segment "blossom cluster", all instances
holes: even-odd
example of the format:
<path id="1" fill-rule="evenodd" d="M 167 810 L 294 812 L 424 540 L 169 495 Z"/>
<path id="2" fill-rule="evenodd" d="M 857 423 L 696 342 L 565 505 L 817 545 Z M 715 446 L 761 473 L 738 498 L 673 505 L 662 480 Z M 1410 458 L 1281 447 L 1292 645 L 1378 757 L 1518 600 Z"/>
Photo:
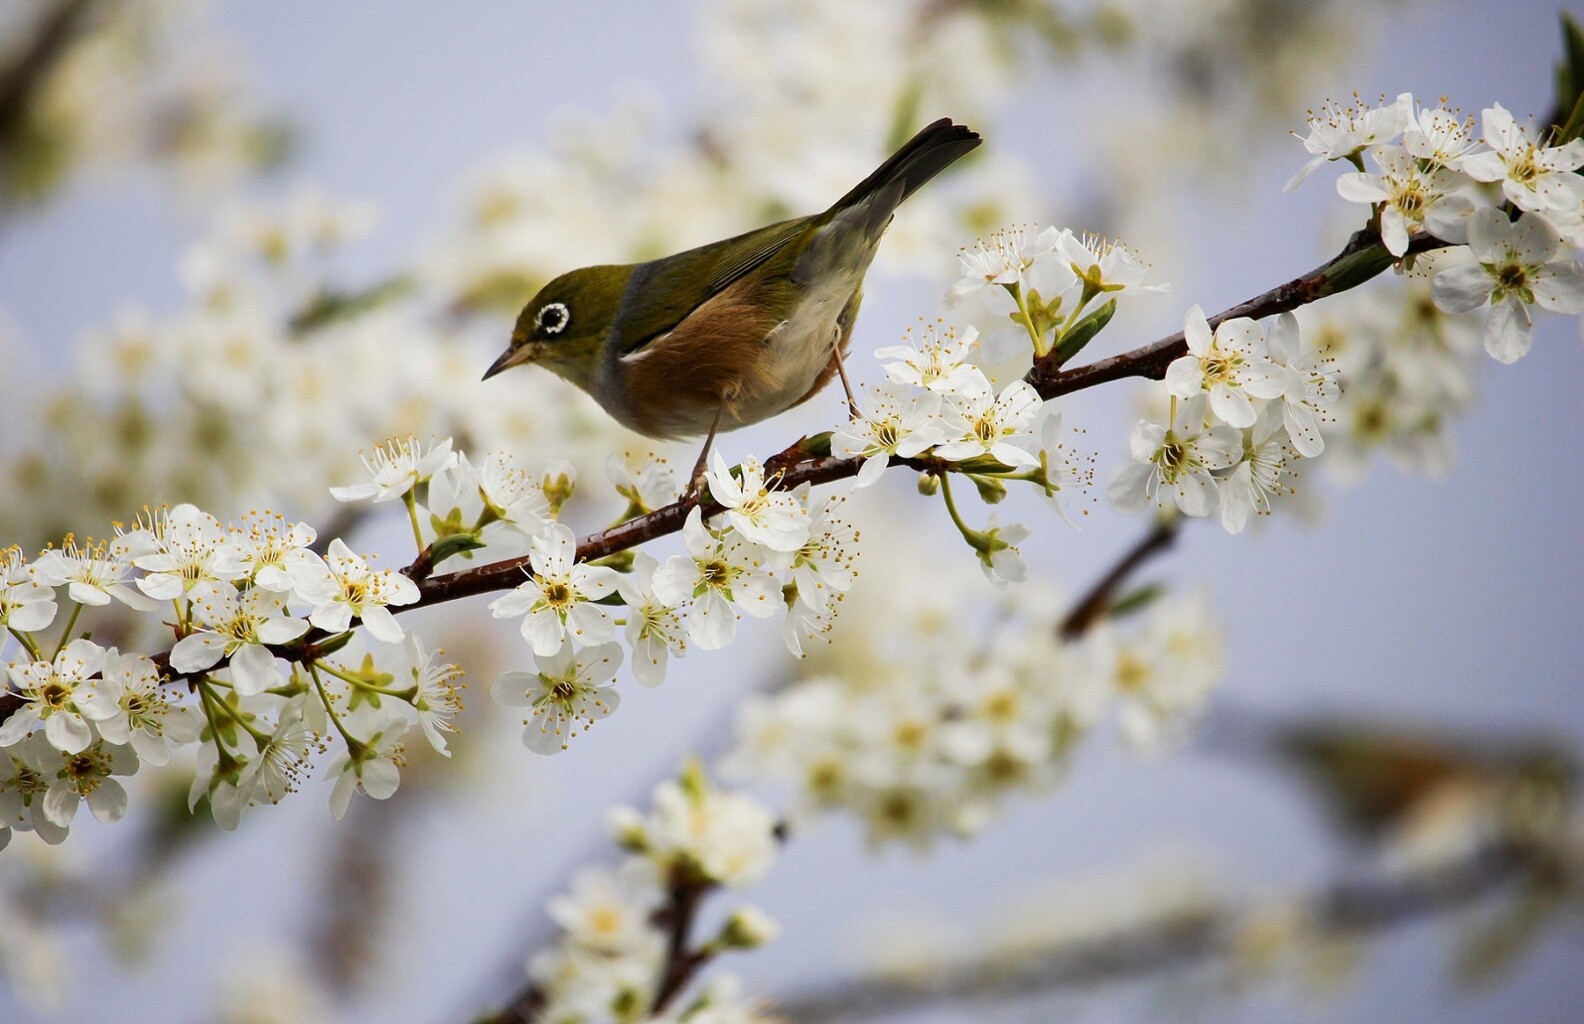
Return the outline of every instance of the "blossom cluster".
<path id="1" fill-rule="evenodd" d="M 990 626 L 975 619 L 984 610 L 968 606 L 919 608 L 914 615 L 888 615 L 889 624 L 906 640 L 860 668 L 811 676 L 779 693 L 750 700 L 739 715 L 736 745 L 723 767 L 737 777 L 785 784 L 793 789 L 804 814 L 841 809 L 862 821 L 874 845 L 899 841 L 924 849 L 942 835 L 971 836 L 992 820 L 1008 796 L 1049 789 L 1063 777 L 1081 740 L 1111 715 L 1130 748 L 1153 751 L 1174 740 L 1201 712 L 1222 671 L 1221 637 L 1202 596 L 1188 595 L 1152 602 L 1131 620 L 1103 621 L 1072 640 L 1059 636 L 1055 601 L 1031 584 L 993 613 Z"/>
<path id="2" fill-rule="evenodd" d="M 1328 160 L 1347 160 L 1358 168 L 1337 180 L 1340 197 L 1372 206 L 1385 247 L 1397 258 L 1406 255 L 1414 237 L 1425 236 L 1457 247 L 1437 264 L 1433 285 L 1434 301 L 1447 313 L 1464 313 L 1489 306 L 1484 335 L 1485 349 L 1497 360 L 1510 364 L 1530 350 L 1532 307 L 1568 314 L 1584 313 L 1584 272 L 1572 250 L 1584 247 L 1584 176 L 1576 173 L 1584 164 L 1584 139 L 1556 140 L 1521 124 L 1499 102 L 1481 111 L 1479 137 L 1474 133 L 1474 121 L 1441 104 L 1432 108 L 1417 105 L 1409 92 L 1378 106 L 1328 107 L 1310 118 L 1305 146 L 1314 156 L 1288 187 Z M 1366 154 L 1375 170 L 1365 170 Z"/>
<path id="3" fill-rule="evenodd" d="M 746 795 L 717 790 L 694 764 L 677 779 L 660 783 L 653 792 L 653 808 L 648 815 L 623 807 L 611 814 L 616 841 L 629 854 L 618 865 L 583 868 L 572 880 L 570 890 L 551 899 L 547 911 L 561 932 L 554 944 L 530 956 L 526 970 L 543 998 L 542 1019 L 565 1024 L 640 1021 L 701 1024 L 752 1024 L 770 1021 L 730 975 L 715 976 L 697 993 L 677 1000 L 675 992 L 665 995 L 670 1006 L 660 1007 L 670 957 L 680 954 L 707 960 L 727 951 L 753 949 L 774 940 L 780 928 L 761 909 L 748 903 L 731 911 L 715 935 L 695 948 L 670 949 L 671 932 L 688 924 L 676 917 L 678 899 L 696 901 L 712 889 L 746 887 L 767 872 L 776 855 L 776 820 L 769 810 Z"/>
<path id="4" fill-rule="evenodd" d="M 175 749 L 201 740 L 190 803 L 206 800 L 221 827 L 235 828 L 247 807 L 278 800 L 297 788 L 315 753 L 339 747 L 326 772 L 336 779 L 330 799 L 333 815 L 343 815 L 354 790 L 384 799 L 397 789 L 407 734 L 417 731 L 437 753 L 448 754 L 445 734 L 459 708 L 458 667 L 437 661 L 437 653 L 401 626 L 390 610 L 416 602 L 419 589 L 404 573 L 376 567 L 336 538 L 319 554 L 314 529 L 265 510 L 226 525 L 190 503 L 149 514 L 110 541 L 67 541 L 29 561 L 14 547 L 0 556 L 0 621 L 15 642 L 7 672 L 15 708 L 0 726 L 0 819 L 5 827 L 35 831 L 48 842 L 61 842 L 82 802 L 101 820 L 116 821 L 126 812 L 127 794 L 116 778 L 134 774 L 141 764 L 166 765 Z M 158 658 L 90 641 L 88 626 L 113 604 L 165 622 L 175 642 Z M 58 617 L 63 603 L 70 609 L 51 650 L 42 634 Z M 417 462 L 434 457 L 408 441 L 393 447 Z M 170 685 L 185 680 L 196 707 Z"/>
<path id="5" fill-rule="evenodd" d="M 1272 500 L 1283 493 L 1296 458 L 1319 456 L 1325 449 L 1324 425 L 1341 390 L 1333 364 L 1323 353 L 1303 351 L 1296 316 L 1281 314 L 1268 337 L 1255 320 L 1231 317 L 1212 328 L 1198 305 L 1189 309 L 1184 329 L 1188 352 L 1169 365 L 1165 378 L 1171 407 L 1165 425 L 1148 419 L 1138 421 L 1130 437 L 1131 462 L 1114 479 L 1108 492 L 1113 504 L 1123 512 L 1137 512 L 1152 504 L 1170 507 L 1195 518 L 1217 514 L 1228 533 L 1241 532 L 1254 514 L 1270 514 Z"/>
<path id="6" fill-rule="evenodd" d="M 802 654 L 804 643 L 828 633 L 840 603 L 853 584 L 856 534 L 841 513 L 842 497 L 811 498 L 807 485 L 788 492 L 751 456 L 733 470 L 717 450 L 705 475 L 709 496 L 722 510 L 706 519 L 700 507 L 692 508 L 681 532 L 685 551 L 661 562 L 646 552 L 635 553 L 622 569 L 579 561 L 575 534 L 560 523 L 546 523 L 531 536 L 528 579 L 489 605 L 495 618 L 516 618 L 536 661 L 535 670 L 506 672 L 491 687 L 497 703 L 526 709 L 524 743 L 535 752 L 550 754 L 566 749 L 573 734 L 615 711 L 620 697 L 612 684 L 625 657 L 615 638 L 619 628 L 632 654 L 632 672 L 640 684 L 653 687 L 663 682 L 671 658 L 685 656 L 689 642 L 704 650 L 718 650 L 733 642 L 741 614 L 761 619 L 784 613 L 782 635 L 791 653 Z M 646 460 L 635 469 L 614 456 L 607 467 L 613 484 L 628 502 L 627 517 L 645 513 L 677 497 L 675 480 L 661 462 Z"/>

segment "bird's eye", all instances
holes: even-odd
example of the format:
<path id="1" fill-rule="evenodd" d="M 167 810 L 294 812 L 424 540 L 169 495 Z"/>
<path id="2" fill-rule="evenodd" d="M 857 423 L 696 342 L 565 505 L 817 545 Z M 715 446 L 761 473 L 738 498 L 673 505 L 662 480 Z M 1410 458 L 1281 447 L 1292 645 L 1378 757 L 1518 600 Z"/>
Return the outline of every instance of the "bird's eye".
<path id="1" fill-rule="evenodd" d="M 563 331 L 568 325 L 570 321 L 570 314 L 567 305 L 557 302 L 547 304 L 539 309 L 535 317 L 535 327 L 537 332 L 544 335 L 554 335 Z"/>

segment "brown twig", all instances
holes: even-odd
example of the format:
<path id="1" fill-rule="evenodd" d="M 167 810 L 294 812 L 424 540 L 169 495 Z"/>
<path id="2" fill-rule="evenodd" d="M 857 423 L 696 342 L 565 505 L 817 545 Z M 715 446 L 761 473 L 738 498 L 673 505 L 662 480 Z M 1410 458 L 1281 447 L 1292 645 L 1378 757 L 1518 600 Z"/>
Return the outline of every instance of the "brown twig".
<path id="1" fill-rule="evenodd" d="M 1364 283 L 1397 262 L 1370 231 L 1356 231 L 1337 256 L 1313 270 L 1211 317 L 1212 325 L 1234 317 L 1260 318 L 1281 313 Z M 1132 351 L 1063 371 L 1048 358 L 1036 362 L 1025 378 L 1045 400 L 1129 376 L 1162 377 L 1171 361 L 1187 351 L 1184 336 L 1180 331 Z M 699 505 L 707 516 L 719 510 L 719 505 L 690 496 L 657 510 L 587 536 L 578 544 L 577 560 L 590 562 L 619 553 L 679 531 L 691 510 Z M 440 575 L 414 572 L 420 595 L 417 602 L 392 611 L 403 612 L 518 586 L 530 572 L 530 560 L 525 556 Z M 816 486 L 855 476 L 863 464 L 861 459 L 814 454 L 796 458 L 797 445 L 773 457 L 780 475 L 775 486 L 786 491 L 806 484 Z M 322 635 L 315 631 L 294 646 L 283 647 L 276 652 L 290 660 L 301 660 Z M 1409 246 L 1411 255 L 1448 244 L 1422 235 Z M 0 722 L 21 705 L 20 699 L 5 694 L 0 697 Z M 892 459 L 890 464 L 921 468 L 939 468 L 937 460 Z"/>
<path id="2" fill-rule="evenodd" d="M 1115 564 L 1112 570 L 1094 584 L 1061 621 L 1058 632 L 1062 639 L 1070 641 L 1079 638 L 1108 613 L 1122 584 L 1146 561 L 1170 548 L 1175 541 L 1181 522 L 1180 517 L 1160 518 L 1151 530 Z"/>
<path id="3" fill-rule="evenodd" d="M 901 1018 L 905 1014 L 973 1000 L 1019 998 L 1127 981 L 1234 956 L 1249 921 L 1247 908 L 1224 906 L 1191 910 L 1033 952 L 966 963 L 942 964 L 914 981 L 871 978 L 837 982 L 777 1001 L 777 1012 L 802 1024 Z M 1487 847 L 1464 859 L 1412 872 L 1335 882 L 1293 901 L 1311 938 L 1334 939 L 1381 931 L 1461 908 L 1516 882 L 1527 870 L 1544 868 L 1544 858 L 1531 848 L 1510 844 Z"/>

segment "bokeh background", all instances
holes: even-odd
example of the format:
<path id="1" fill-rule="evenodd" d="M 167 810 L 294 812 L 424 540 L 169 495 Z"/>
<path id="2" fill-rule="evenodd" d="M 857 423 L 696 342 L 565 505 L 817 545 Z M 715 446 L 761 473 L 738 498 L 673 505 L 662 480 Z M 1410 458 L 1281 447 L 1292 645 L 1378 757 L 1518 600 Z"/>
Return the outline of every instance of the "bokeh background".
<path id="1" fill-rule="evenodd" d="M 1173 290 L 1135 302 L 1097 344 L 1115 352 L 1177 329 L 1187 304 L 1218 310 L 1321 262 L 1354 225 L 1325 168 L 1293 194 L 1281 187 L 1307 155 L 1289 134 L 1323 98 L 1412 92 L 1475 110 L 1496 100 L 1522 115 L 1548 112 L 1559 11 L 1546 3 L 1174 3 L 1116 7 L 1141 28 L 1125 39 L 1052 42 L 1026 26 L 1008 30 L 1009 55 L 967 33 L 900 61 L 876 4 L 699 0 L 681 4 L 159 3 L 163 44 L 257 123 L 218 158 L 149 159 L 146 146 L 109 147 L 36 202 L 7 204 L 0 226 L 7 457 L 53 426 L 25 401 L 80 372 L 81 341 L 134 306 L 165 316 L 191 296 L 192 247 L 240 202 L 283 202 L 310 186 L 377 210 L 377 228 L 335 255 L 334 280 L 363 287 L 419 265 L 433 282 L 477 278 L 485 240 L 457 227 L 499 170 L 594 147 L 634 181 L 635 202 L 661 203 L 655 182 L 706 125 L 738 159 L 734 192 L 675 182 L 665 210 L 603 209 L 552 175 L 524 176 L 555 232 L 530 246 L 535 265 L 554 267 L 677 249 L 755 224 L 755 190 L 813 209 L 882 155 L 902 88 L 884 76 L 901 65 L 962 109 L 917 108 L 915 121 L 951 114 L 985 135 L 986 163 L 899 215 L 892 251 L 871 277 L 853 361 L 860 379 L 879 377 L 866 353 L 939 308 L 975 201 L 990 208 L 984 228 L 1023 218 L 1121 233 Z M 1020 800 L 973 841 L 869 852 L 856 825 L 836 817 L 799 836 L 753 897 L 785 925 L 779 942 L 732 965 L 758 991 L 787 996 L 954 935 L 994 936 L 1031 904 L 1057 916 L 1130 906 L 1184 886 L 1251 897 L 1301 890 L 1368 867 L 1370 853 L 1340 837 L 1290 772 L 1217 743 L 1218 721 L 1286 722 L 1333 714 L 1485 744 L 1538 736 L 1584 753 L 1584 534 L 1578 322 L 1541 316 L 1532 353 L 1513 367 L 1479 363 L 1475 403 L 1448 430 L 1456 461 L 1437 474 L 1377 458 L 1347 487 L 1311 473 L 1312 508 L 1236 537 L 1197 523 L 1146 578 L 1208 591 L 1228 635 L 1227 673 L 1202 734 L 1182 749 L 1142 758 L 1109 741 L 1088 744 L 1054 794 Z M 332 825 L 319 786 L 163 861 L 157 885 L 105 886 L 51 927 L 28 970 L 0 981 L 0 1021 L 191 1021 L 212 1019 L 242 991 L 283 1000 L 298 977 L 348 1021 L 458 1021 L 514 986 L 527 945 L 545 934 L 542 904 L 583 857 L 600 857 L 605 808 L 638 798 L 689 749 L 718 751 L 740 695 L 796 671 L 767 625 L 724 656 L 694 653 L 659 691 L 628 687 L 622 712 L 556 759 L 536 758 L 488 722 L 488 669 L 520 655 L 513 630 L 473 603 L 431 627 L 473 675 L 474 749 L 456 764 L 422 765 L 394 800 Z M 1285 971 L 1233 991 L 1189 970 L 1113 985 L 906 1014 L 912 1021 L 1107 1020 L 1200 1015 L 1225 1020 L 1572 1020 L 1583 997 L 1577 911 L 1486 984 L 1459 977 L 1449 954 L 1474 908 L 1394 928 L 1346 952 L 1347 969 Z M 1106 508 L 1102 486 L 1123 458 L 1137 396 L 1127 383 L 1076 395 L 1066 411 L 1100 455 L 1100 500 L 1075 531 L 1046 522 L 1024 549 L 1035 577 L 1077 589 L 1102 571 L 1145 525 Z M 899 478 L 852 503 L 878 554 L 858 587 L 884 595 L 888 563 L 953 561 L 939 577 L 991 597 L 941 515 Z M 0 861 L 0 887 L 42 877 L 125 879 L 130 829 L 84 823 L 55 855 L 11 849 Z M 503 337 L 499 310 L 486 309 L 445 330 L 458 374 L 430 377 L 435 388 L 480 372 Z M 727 454 L 768 453 L 833 421 L 839 404 L 832 396 L 725 441 Z M 476 400 L 539 409 L 556 384 L 505 381 Z M 404 559 L 399 522 L 360 524 L 360 542 Z M 0 538 L 31 543 L 39 522 L 11 498 Z M 547 416 L 590 417 L 577 396 L 557 396 Z M 1074 25 L 1108 8 L 1054 5 Z M 619 442 L 597 433 L 567 442 L 592 450 Z M 346 436 L 344 459 L 379 436 Z M 110 103 L 113 73 L 86 100 Z M 407 358 L 395 342 L 364 357 Z M 305 467 L 302 493 L 326 483 Z M 133 820 L 155 799 L 135 794 Z"/>

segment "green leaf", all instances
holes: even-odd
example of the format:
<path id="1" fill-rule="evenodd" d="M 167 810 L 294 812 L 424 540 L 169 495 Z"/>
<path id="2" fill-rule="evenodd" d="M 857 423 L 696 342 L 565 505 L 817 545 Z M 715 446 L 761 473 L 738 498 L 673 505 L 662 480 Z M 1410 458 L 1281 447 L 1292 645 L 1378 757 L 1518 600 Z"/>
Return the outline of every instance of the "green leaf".
<path id="1" fill-rule="evenodd" d="M 1112 298 L 1105 303 L 1082 318 L 1063 335 L 1056 348 L 1056 366 L 1063 365 L 1076 355 L 1109 323 L 1117 308 L 1116 298 Z"/>
<path id="2" fill-rule="evenodd" d="M 1165 594 L 1165 588 L 1159 584 L 1147 584 L 1128 592 L 1112 602 L 1107 610 L 1109 617 L 1118 619 L 1143 610 Z"/>
<path id="3" fill-rule="evenodd" d="M 1561 16 L 1562 43 L 1563 53 L 1557 65 L 1555 116 L 1558 135 L 1553 145 L 1562 145 L 1584 132 L 1584 30 L 1570 13 L 1563 12 Z"/>

